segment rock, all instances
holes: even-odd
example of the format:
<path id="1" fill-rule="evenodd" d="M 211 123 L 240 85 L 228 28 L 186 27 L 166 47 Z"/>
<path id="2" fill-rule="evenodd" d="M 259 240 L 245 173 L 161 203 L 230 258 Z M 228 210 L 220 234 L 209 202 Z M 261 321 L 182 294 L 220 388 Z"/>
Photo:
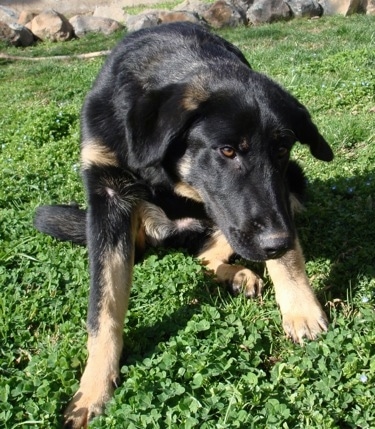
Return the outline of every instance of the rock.
<path id="1" fill-rule="evenodd" d="M 245 15 L 246 15 L 247 10 L 253 5 L 254 1 L 255 0 L 231 0 L 232 3 L 236 8 L 241 10 L 244 11 Z"/>
<path id="2" fill-rule="evenodd" d="M 8 44 L 12 44 L 12 39 L 13 33 L 11 29 L 7 23 L 2 21 L 0 21 L 0 40 Z"/>
<path id="3" fill-rule="evenodd" d="M 11 23 L 15 23 L 17 22 L 19 17 L 19 13 L 13 9 L 3 6 L 0 5 L 0 21 L 4 22 L 8 24 Z"/>
<path id="4" fill-rule="evenodd" d="M 215 28 L 234 27 L 246 23 L 246 17 L 243 11 L 236 8 L 234 5 L 223 0 L 218 0 L 205 12 L 202 15 L 209 25 Z"/>
<path id="5" fill-rule="evenodd" d="M 61 41 L 69 40 L 73 37 L 74 33 L 72 25 L 70 23 L 64 16 L 52 9 L 49 9 L 34 17 L 30 23 L 27 26 L 32 32 L 36 37 L 42 40 Z"/>
<path id="6" fill-rule="evenodd" d="M 69 20 L 69 22 L 72 26 L 77 37 L 81 37 L 88 33 L 102 33 L 106 35 L 112 34 L 114 32 L 124 27 L 118 22 L 112 19 L 108 18 L 104 18 L 93 16 L 80 15 L 76 15 Z"/>
<path id="7" fill-rule="evenodd" d="M 201 23 L 201 21 L 198 14 L 193 12 L 185 11 L 174 11 L 168 12 L 164 11 L 160 11 L 159 13 L 159 17 L 160 23 L 165 23 L 181 21 L 186 21 L 194 23 Z"/>
<path id="8" fill-rule="evenodd" d="M 310 17 L 321 16 L 323 13 L 323 9 L 321 5 L 315 0 L 284 0 L 289 6 L 292 11 L 293 15 L 297 17 Z"/>
<path id="9" fill-rule="evenodd" d="M 24 25 L 28 24 L 36 15 L 37 14 L 28 11 L 26 10 L 24 10 L 20 12 L 18 20 L 18 24 L 26 26 Z"/>
<path id="10" fill-rule="evenodd" d="M 368 0 L 367 9 L 367 14 L 371 15 L 375 15 L 375 0 Z"/>
<path id="11" fill-rule="evenodd" d="M 285 20 L 292 18 L 292 14 L 291 10 L 287 4 L 282 0 L 255 0 L 252 6 L 248 10 L 246 15 L 249 22 L 254 25 L 266 23 L 271 23 L 276 21 Z"/>
<path id="12" fill-rule="evenodd" d="M 136 31 L 143 28 L 148 28 L 160 24 L 159 11 L 148 11 L 150 12 L 145 12 L 138 15 L 129 15 L 126 20 L 125 25 L 129 32 Z"/>
<path id="13" fill-rule="evenodd" d="M 11 45 L 16 46 L 22 46 L 24 47 L 29 46 L 34 43 L 34 37 L 32 33 L 25 27 L 17 23 L 10 23 L 8 24 L 4 22 L 0 22 L 0 39 Z"/>
<path id="14" fill-rule="evenodd" d="M 211 3 L 206 3 L 199 0 L 186 0 L 181 3 L 176 6 L 175 6 L 173 10 L 180 11 L 187 11 L 191 12 L 196 13 L 201 16 L 211 7 Z"/>
<path id="15" fill-rule="evenodd" d="M 322 5 L 324 11 L 324 15 L 328 15 L 341 14 L 346 16 L 350 15 L 354 13 L 362 13 L 366 12 L 367 0 L 320 0 L 320 4 Z"/>
<path id="16" fill-rule="evenodd" d="M 125 23 L 127 16 L 122 7 L 111 5 L 109 6 L 97 6 L 94 11 L 93 15 L 94 17 L 107 18 L 114 20 L 121 23 Z"/>

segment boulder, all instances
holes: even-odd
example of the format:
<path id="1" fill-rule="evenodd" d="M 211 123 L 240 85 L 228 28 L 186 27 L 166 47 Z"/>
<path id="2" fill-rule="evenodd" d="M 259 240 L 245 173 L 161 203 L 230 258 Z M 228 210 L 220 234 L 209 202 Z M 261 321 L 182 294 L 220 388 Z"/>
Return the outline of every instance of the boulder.
<path id="1" fill-rule="evenodd" d="M 249 22 L 250 23 L 255 25 L 267 23 L 271 23 L 276 21 L 285 20 L 292 18 L 292 14 L 291 10 L 287 4 L 282 0 L 255 0 L 252 6 L 248 10 L 246 15 Z"/>
<path id="2" fill-rule="evenodd" d="M 73 27 L 70 23 L 64 16 L 52 9 L 50 9 L 45 11 L 34 17 L 30 23 L 29 22 L 27 26 L 36 37 L 42 40 L 61 41 L 69 40 L 73 37 L 74 33 Z"/>
<path id="3" fill-rule="evenodd" d="M 81 37 L 88 33 L 102 33 L 106 35 L 112 34 L 114 32 L 124 27 L 118 22 L 112 19 L 108 18 L 103 18 L 94 16 L 78 15 L 72 17 L 69 21 L 73 28 L 74 32 L 77 37 Z"/>
<path id="4" fill-rule="evenodd" d="M 19 15 L 18 21 L 18 24 L 26 26 L 24 25 L 28 24 L 36 15 L 36 14 L 32 12 L 26 10 L 22 10 Z"/>
<path id="5" fill-rule="evenodd" d="M 143 28 L 148 28 L 160 24 L 160 20 L 159 15 L 160 12 L 153 10 L 154 11 L 145 12 L 138 15 L 128 15 L 125 24 L 126 27 L 129 32 L 136 31 Z"/>
<path id="6" fill-rule="evenodd" d="M 32 33 L 25 27 L 19 24 L 15 23 L 10 23 L 8 24 L 4 22 L 0 22 L 0 40 L 5 41 L 5 42 L 14 46 L 20 46 L 24 47 L 29 46 L 34 43 L 34 37 Z"/>
<path id="7" fill-rule="evenodd" d="M 218 0 L 206 11 L 202 15 L 208 24 L 214 28 L 233 27 L 246 23 L 246 17 L 243 11 L 236 8 L 234 5 L 223 0 Z"/>
<path id="8" fill-rule="evenodd" d="M 375 0 L 368 0 L 367 9 L 367 14 L 371 15 L 375 15 Z"/>
<path id="9" fill-rule="evenodd" d="M 341 14 L 347 16 L 356 13 L 362 13 L 366 12 L 366 8 L 368 0 L 320 0 L 320 4 L 322 5 L 324 11 L 324 15 L 328 15 Z"/>
<path id="10" fill-rule="evenodd" d="M 114 20 L 121 23 L 125 23 L 127 15 L 125 13 L 122 7 L 117 6 L 113 5 L 108 5 L 110 6 L 97 6 L 94 11 L 93 15 L 94 17 L 107 18 Z"/>
<path id="11" fill-rule="evenodd" d="M 16 11 L 10 8 L 3 6 L 0 5 L 0 21 L 8 24 L 11 23 L 15 23 L 17 22 L 19 17 L 19 13 Z"/>
<path id="12" fill-rule="evenodd" d="M 299 17 L 312 17 L 321 16 L 323 13 L 323 9 L 321 5 L 315 0 L 284 0 L 289 6 L 294 16 Z"/>
<path id="13" fill-rule="evenodd" d="M 178 11 L 187 11 L 191 12 L 196 13 L 201 16 L 211 7 L 210 3 L 203 2 L 199 0 L 186 0 L 181 3 L 176 6 L 175 6 L 173 10 Z"/>
<path id="14" fill-rule="evenodd" d="M 164 11 L 160 11 L 159 13 L 159 17 L 160 23 L 165 23 L 181 21 L 186 21 L 199 24 L 201 21 L 198 14 L 193 12 L 185 11 L 169 11 L 171 12 Z"/>

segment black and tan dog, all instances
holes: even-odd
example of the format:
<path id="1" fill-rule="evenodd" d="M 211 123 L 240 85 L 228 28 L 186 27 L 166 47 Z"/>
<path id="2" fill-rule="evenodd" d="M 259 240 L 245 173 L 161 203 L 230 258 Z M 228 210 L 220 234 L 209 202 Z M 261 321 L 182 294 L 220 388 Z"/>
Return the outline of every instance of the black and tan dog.
<path id="1" fill-rule="evenodd" d="M 290 151 L 296 141 L 309 145 L 312 155 L 325 162 L 333 158 L 332 151 L 313 123 L 306 108 L 269 78 L 252 70 L 246 59 L 235 46 L 197 26 L 177 23 L 140 31 L 129 35 L 113 50 L 86 99 L 82 113 L 81 164 L 88 202 L 88 214 L 73 206 L 45 206 L 37 211 L 35 225 L 40 230 L 60 238 L 88 244 L 91 282 L 88 316 L 88 361 L 77 392 L 65 413 L 66 426 L 77 428 L 86 426 L 90 417 L 99 413 L 112 394 L 118 379 L 124 320 L 129 298 L 135 253 L 148 245 L 182 245 L 194 252 L 219 280 L 230 284 L 233 290 L 243 288 L 248 297 L 260 294 L 262 281 L 249 269 L 228 264 L 229 259 L 234 252 L 249 260 L 265 261 L 274 285 L 286 332 L 294 341 L 303 342 L 303 337 L 314 338 L 327 328 L 327 319 L 310 286 L 305 272 L 304 261 L 293 221 L 293 208 L 304 187 L 303 174 L 297 165 L 289 161 Z"/>

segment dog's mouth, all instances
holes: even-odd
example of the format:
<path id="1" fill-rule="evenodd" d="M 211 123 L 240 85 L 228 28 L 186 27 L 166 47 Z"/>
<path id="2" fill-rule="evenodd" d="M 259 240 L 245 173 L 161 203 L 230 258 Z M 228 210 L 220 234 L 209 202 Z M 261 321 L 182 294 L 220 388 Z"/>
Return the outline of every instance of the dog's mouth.
<path id="1" fill-rule="evenodd" d="M 263 231 L 257 234 L 252 234 L 251 232 L 245 231 L 230 227 L 227 238 L 231 245 L 234 251 L 244 258 L 250 260 L 259 262 L 282 257 L 285 253 L 293 248 L 295 237 L 295 233 L 292 231 L 280 231 L 276 230 Z"/>

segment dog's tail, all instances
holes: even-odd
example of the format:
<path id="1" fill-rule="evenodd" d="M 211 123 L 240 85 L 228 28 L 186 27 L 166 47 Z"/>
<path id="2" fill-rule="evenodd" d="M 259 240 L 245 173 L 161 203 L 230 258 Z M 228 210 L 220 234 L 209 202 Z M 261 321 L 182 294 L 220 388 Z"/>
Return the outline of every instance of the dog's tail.
<path id="1" fill-rule="evenodd" d="M 86 210 L 80 209 L 75 203 L 70 205 L 57 205 L 41 206 L 37 208 L 34 219 L 34 227 L 41 232 L 52 236 L 62 241 L 70 241 L 77 244 L 86 245 Z"/>

